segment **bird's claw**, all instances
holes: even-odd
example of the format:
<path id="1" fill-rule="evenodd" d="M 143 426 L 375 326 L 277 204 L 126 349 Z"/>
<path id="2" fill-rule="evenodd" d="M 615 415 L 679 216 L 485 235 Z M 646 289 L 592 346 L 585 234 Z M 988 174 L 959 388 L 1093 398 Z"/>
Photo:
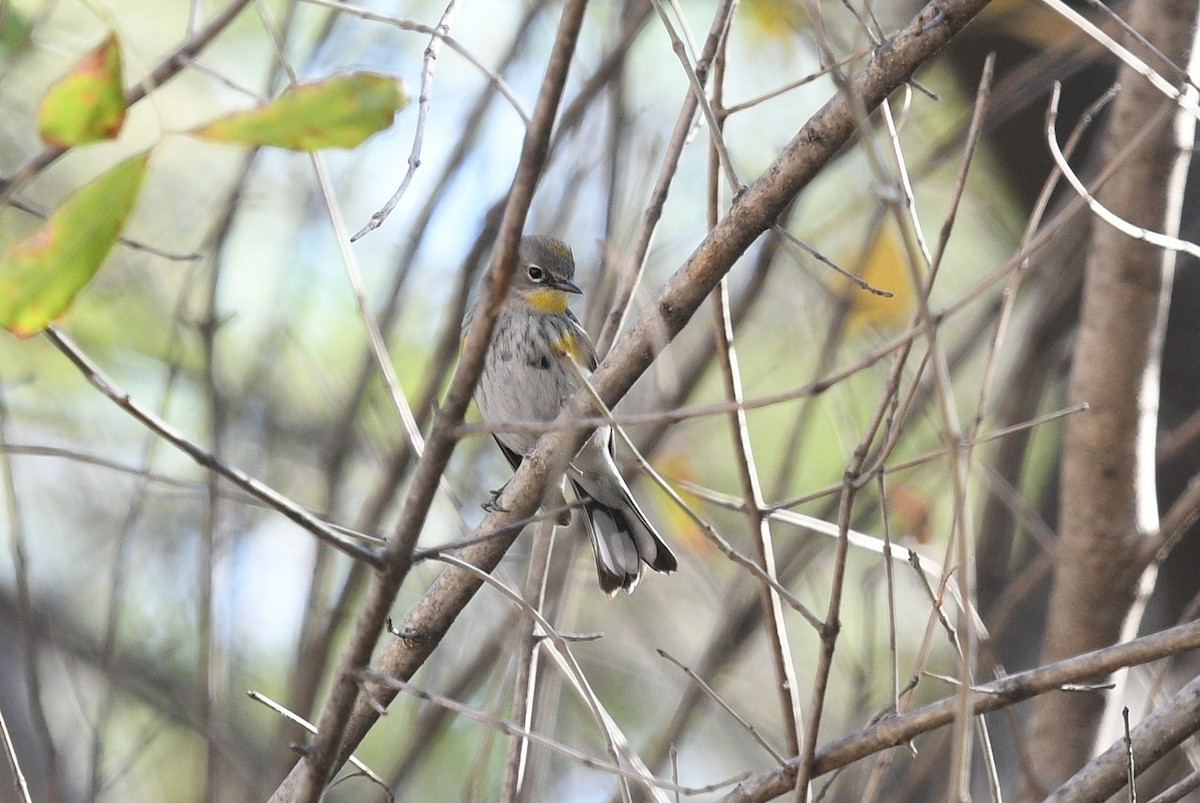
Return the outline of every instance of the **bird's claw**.
<path id="1" fill-rule="evenodd" d="M 499 498 L 505 489 L 503 488 L 491 491 L 491 498 L 486 502 L 481 505 L 482 509 L 486 512 L 491 513 L 506 513 L 510 511 L 499 503 Z"/>

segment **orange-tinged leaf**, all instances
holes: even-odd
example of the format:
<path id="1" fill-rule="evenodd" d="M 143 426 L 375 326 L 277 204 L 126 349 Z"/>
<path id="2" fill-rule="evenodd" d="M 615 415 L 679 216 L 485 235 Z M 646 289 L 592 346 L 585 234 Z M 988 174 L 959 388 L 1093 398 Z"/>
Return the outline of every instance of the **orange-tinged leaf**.
<path id="1" fill-rule="evenodd" d="M 67 74 L 52 85 L 43 98 L 38 114 L 39 135 L 46 144 L 67 147 L 97 141 L 116 138 L 120 133 L 125 117 L 125 100 L 122 85 L 120 49 L 115 35 L 110 35 L 102 44 L 74 65 Z"/>
<path id="2" fill-rule="evenodd" d="M 73 194 L 33 233 L 10 248 L 0 259 L 0 325 L 21 337 L 36 334 L 67 310 L 78 291 L 94 276 L 113 246 L 138 197 L 150 155 L 146 153 L 127 160 L 101 175 Z"/>
<path id="3" fill-rule="evenodd" d="M 408 103 L 408 98 L 397 78 L 364 72 L 330 78 L 317 82 L 291 87 L 275 100 L 259 108 L 230 115 L 194 130 L 193 134 L 210 140 L 259 146 L 270 146 L 307 151 L 325 148 L 353 148 L 373 134 L 390 126 L 396 112 Z"/>
<path id="4" fill-rule="evenodd" d="M 927 497 L 914 487 L 899 482 L 888 489 L 888 507 L 895 519 L 900 532 L 922 544 L 928 543 L 931 538 L 932 507 Z"/>

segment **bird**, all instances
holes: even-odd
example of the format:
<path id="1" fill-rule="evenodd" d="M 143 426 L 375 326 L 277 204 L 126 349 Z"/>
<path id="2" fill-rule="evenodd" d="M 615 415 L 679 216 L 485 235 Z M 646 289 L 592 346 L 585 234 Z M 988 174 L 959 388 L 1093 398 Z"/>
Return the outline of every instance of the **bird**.
<path id="1" fill-rule="evenodd" d="M 508 422 L 552 422 L 582 384 L 580 376 L 588 376 L 598 363 L 593 341 L 568 306 L 568 294 L 583 293 L 574 280 L 575 264 L 572 251 L 564 241 L 547 235 L 526 235 L 520 240 L 516 269 L 495 323 L 474 398 L 484 422 L 499 429 L 492 435 L 514 472 L 539 439 L 536 431 L 511 432 L 500 429 Z M 668 574 L 677 570 L 677 558 L 643 512 L 616 466 L 612 427 L 607 425 L 596 428 L 572 459 L 564 472 L 579 502 L 583 523 L 589 535 L 601 590 L 611 598 L 620 590 L 632 592 L 642 578 L 643 566 Z M 481 304 L 478 299 L 464 316 L 461 333 L 464 344 Z M 565 505 L 559 480 L 543 500 L 543 507 L 552 508 L 554 499 Z M 492 505 L 502 491 L 493 494 Z"/>

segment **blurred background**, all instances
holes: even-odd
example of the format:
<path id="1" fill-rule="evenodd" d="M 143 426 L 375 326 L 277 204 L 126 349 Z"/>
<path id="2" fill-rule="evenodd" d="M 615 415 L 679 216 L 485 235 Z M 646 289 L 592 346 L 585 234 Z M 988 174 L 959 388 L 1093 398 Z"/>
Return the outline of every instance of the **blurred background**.
<path id="1" fill-rule="evenodd" d="M 405 397 L 426 432 L 455 361 L 460 316 L 485 266 L 561 11 L 558 2 L 458 3 L 448 17 L 450 41 L 425 58 L 446 3 L 379 0 L 348 10 L 330 2 L 255 2 L 177 75 L 135 106 L 119 141 L 75 149 L 39 173 L 0 214 L 0 244 L 15 242 L 82 183 L 139 149 L 155 148 L 144 193 L 121 244 L 60 325 L 114 382 L 194 441 L 333 523 L 383 538 L 393 529 L 414 461 L 402 425 L 382 385 L 310 155 L 200 143 L 180 132 L 281 91 L 288 80 L 281 58 L 304 80 L 363 69 L 401 77 L 414 100 L 388 129 L 354 150 L 323 152 L 347 230 L 362 228 L 404 179 L 422 116 L 418 169 L 394 213 L 352 247 Z M 975 544 L 978 608 L 991 633 L 985 665 L 1014 671 L 1036 665 L 1053 536 L 1059 440 L 1086 222 L 1067 224 L 1019 275 L 1013 259 L 1051 167 L 1042 126 L 1051 80 L 1064 81 L 1059 141 L 1111 84 L 1116 67 L 1068 23 L 1039 4 L 1004 0 L 994 6 L 891 100 L 895 139 L 882 124 L 825 168 L 781 221 L 792 236 L 891 297 L 864 293 L 796 244 L 769 232 L 737 263 L 728 281 L 744 398 L 764 401 L 745 416 L 764 501 L 781 509 L 836 522 L 839 485 L 894 369 L 903 390 L 886 413 L 887 472 L 860 491 L 851 526 L 948 566 L 957 558 L 949 535 L 959 527 Z M 367 570 L 204 470 L 101 396 L 46 339 L 0 336 L 0 543 L 0 706 L 35 800 L 234 801 L 266 798 L 295 761 L 302 731 L 245 694 L 252 689 L 313 720 L 366 587 Z M 773 754 L 673 661 L 690 668 L 775 751 L 788 755 L 760 586 L 620 450 L 636 493 L 681 558 L 678 574 L 646 577 L 634 595 L 604 598 L 580 528 L 527 528 L 496 574 L 505 584 L 539 591 L 543 612 L 561 632 L 599 637 L 571 644 L 584 675 L 647 766 L 712 801 L 729 792 L 732 777 L 774 767 Z M 526 228 L 571 242 L 584 295 L 572 307 L 599 339 L 618 289 L 637 269 L 635 245 L 689 82 L 650 2 L 627 0 L 589 7 L 548 164 Z M 485 715 L 482 722 L 402 694 L 357 753 L 402 801 L 500 798 L 511 742 L 493 723 L 510 717 L 527 621 L 506 597 L 484 586 L 413 681 Z M 939 618 L 940 578 L 858 546 L 849 553 L 838 644 L 819 743 L 857 729 L 898 704 L 907 710 L 952 693 L 957 662 L 950 628 Z M 45 88 L 114 29 L 122 43 L 127 86 L 196 34 L 214 3 L 0 0 L 0 175 L 12 176 L 41 149 L 33 120 Z M 754 554 L 730 418 L 704 409 L 726 399 L 710 315 L 702 309 L 622 402 L 620 414 L 694 410 L 694 415 L 627 426 L 628 435 L 690 507 L 742 554 Z M 726 145 L 739 179 L 751 183 L 833 92 L 803 3 L 743 0 L 733 16 L 722 83 Z M 905 241 L 890 218 L 874 155 L 898 148 L 911 179 L 915 214 L 932 245 L 953 207 L 958 212 L 927 303 L 948 313 L 937 330 L 952 375 L 953 407 L 969 438 L 1050 416 L 972 453 L 970 520 L 956 523 L 944 420 L 920 343 L 901 365 L 873 355 L 908 329 L 918 308 Z M 1195 470 L 1197 284 L 1193 271 L 1178 273 L 1163 375 L 1161 498 L 1168 505 Z M 709 131 L 694 124 L 630 305 L 633 316 L 708 231 Z M 829 800 L 940 800 L 945 793 L 944 732 L 814 782 Z M 433 547 L 467 536 L 510 471 L 489 437 L 477 433 L 461 441 L 420 542 Z M 835 539 L 792 520 L 769 524 L 780 582 L 821 618 L 828 605 Z M 541 661 L 530 729 L 603 761 L 604 743 L 589 710 L 556 667 Z M 615 776 L 534 742 L 528 752 L 522 800 L 619 801 Z M 824 5 L 826 44 L 853 67 L 871 52 L 863 27 L 889 33 L 907 22 L 915 4 Z M 1197 587 L 1195 545 L 1188 538 L 1165 562 L 1144 627 L 1155 630 L 1185 616 Z M 812 626 L 787 606 L 781 615 L 802 711 L 809 703 L 820 642 Z M 1019 784 L 1021 708 L 987 718 L 1002 789 Z M 955 191 L 984 57 L 994 51 L 996 68 L 986 128 L 961 195 Z M 671 19 L 676 34 L 704 42 L 713 4 L 680 0 Z M 393 610 L 399 619 L 443 567 L 432 560 L 415 565 Z M 386 800 L 374 782 L 354 776 L 333 787 L 327 800 Z M 1104 112 L 1085 133 L 1073 159 L 1085 168 Z M 1157 674 L 1129 692 L 1148 706 Z M 0 799 L 10 799 L 9 768 L 0 766 Z M 815 393 L 801 389 L 836 373 L 839 381 Z M 425 68 L 428 109 L 418 108 Z"/>

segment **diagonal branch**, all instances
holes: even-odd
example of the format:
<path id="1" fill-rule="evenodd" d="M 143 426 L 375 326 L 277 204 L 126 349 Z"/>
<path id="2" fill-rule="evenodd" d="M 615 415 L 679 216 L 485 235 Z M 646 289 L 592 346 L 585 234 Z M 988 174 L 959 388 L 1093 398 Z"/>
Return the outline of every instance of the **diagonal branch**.
<path id="1" fill-rule="evenodd" d="M 1080 803 L 1111 798 L 1128 785 L 1127 751 L 1131 750 L 1136 758 L 1136 773 L 1140 774 L 1187 739 L 1195 735 L 1197 717 L 1200 713 L 1200 676 L 1189 682 L 1164 703 L 1159 706 L 1129 734 L 1130 746 L 1126 746 L 1125 739 L 1121 739 L 1087 764 L 1046 799 L 1047 803 Z"/>
<path id="2" fill-rule="evenodd" d="M 590 378 L 601 399 L 610 406 L 622 397 L 670 340 L 678 334 L 710 292 L 755 239 L 774 224 L 790 202 L 848 142 L 855 131 L 855 118 L 842 95 L 833 98 L 801 129 L 759 179 L 737 197 L 730 210 L 653 299 Z M 851 79 L 858 99 L 870 110 L 878 106 L 986 6 L 988 0 L 949 0 L 929 3 L 906 27 L 877 47 L 872 60 Z M 453 566 L 442 573 L 400 623 L 402 637 L 390 642 L 374 663 L 373 670 L 406 680 L 421 666 L 483 582 L 471 573 Z M 472 545 L 459 557 L 488 572 L 497 565 L 520 530 L 512 525 L 531 515 L 553 470 L 578 448 L 587 434 L 564 427 L 545 435 L 508 483 L 499 503 L 510 512 L 488 514 L 477 532 L 504 532 L 502 536 Z M 406 557 L 424 520 L 422 501 L 427 505 L 452 446 L 447 439 L 465 407 L 482 362 L 482 347 L 496 312 L 492 304 L 484 301 L 485 323 L 469 343 L 410 490 L 405 519 L 388 555 Z M 355 670 L 365 664 L 379 629 L 363 623 L 381 621 L 394 596 L 380 593 L 398 585 L 396 568 L 377 578 L 365 612 L 338 674 L 338 687 L 348 686 L 353 701 Z M 346 722 L 340 715 L 335 721 L 339 735 L 345 723 L 345 738 L 340 740 L 337 763 L 362 740 L 380 716 L 375 707 L 360 699 Z M 494 266 L 507 271 L 484 283 L 484 299 L 498 300 L 495 283 L 508 280 L 518 229 L 506 220 Z M 557 425 L 598 413 L 597 407 L 586 389 L 570 401 Z M 277 789 L 272 801 L 291 800 L 306 765 L 313 760 L 311 753 Z M 523 173 L 517 175 L 512 206 L 522 208 L 532 190 L 521 187 Z M 321 754 L 321 769 L 332 768 L 330 755 Z M 325 745 L 332 743 L 323 721 L 319 725 Z M 525 171 L 529 157 L 528 139 L 520 170 Z M 380 695 L 377 701 L 386 705 L 394 695 Z M 542 119 L 540 105 L 534 123 Z"/>
<path id="3" fill-rule="evenodd" d="M 551 132 L 582 23 L 586 0 L 574 0 L 565 6 L 531 124 L 528 128 L 503 221 L 492 268 L 483 283 L 480 314 L 464 347 L 463 356 L 417 467 L 404 507 L 404 514 L 386 552 L 387 566 L 373 577 L 363 609 L 337 668 L 330 694 L 318 722 L 318 733 L 302 764 L 294 796 L 287 781 L 275 793 L 274 800 L 294 799 L 316 803 L 335 769 L 358 692 L 357 676 L 370 662 L 371 654 L 400 586 L 411 565 L 412 553 L 441 479 L 457 441 L 453 432 L 465 413 L 483 365 L 484 353 L 516 263 L 516 248 L 529 206 L 548 155 Z"/>
<path id="4" fill-rule="evenodd" d="M 1200 648 L 1200 622 L 1193 622 L 1124 643 L 1002 678 L 975 688 L 970 693 L 971 712 L 976 715 L 1005 708 L 1019 702 L 1060 689 L 1066 685 L 1109 674 L 1119 669 L 1134 666 Z M 905 744 L 920 735 L 952 723 L 958 706 L 956 694 L 908 713 L 891 716 L 824 746 L 817 751 L 813 767 L 814 776 L 824 774 L 886 749 Z M 786 768 L 775 768 L 742 784 L 725 798 L 725 803 L 744 803 L 771 799 L 792 789 L 796 763 L 794 759 Z M 1087 799 L 1104 799 L 1107 795 L 1101 794 Z M 1192 682 L 1183 691 L 1196 685 Z"/>
<path id="5" fill-rule="evenodd" d="M 234 485 L 278 512 L 330 545 L 357 560 L 377 566 L 382 564 L 382 559 L 375 551 L 344 538 L 326 523 L 295 502 L 211 452 L 204 449 L 144 406 L 115 384 L 62 332 L 53 325 L 44 331 L 44 337 L 76 366 L 86 380 L 127 413 L 157 435 L 187 455 L 199 465 L 224 478 Z"/>

